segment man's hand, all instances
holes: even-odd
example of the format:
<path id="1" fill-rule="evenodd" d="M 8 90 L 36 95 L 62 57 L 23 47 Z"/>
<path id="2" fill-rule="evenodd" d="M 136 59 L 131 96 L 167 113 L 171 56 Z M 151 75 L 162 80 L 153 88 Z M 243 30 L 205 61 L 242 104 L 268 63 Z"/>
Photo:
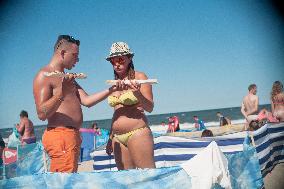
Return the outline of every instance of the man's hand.
<path id="1" fill-rule="evenodd" d="M 74 93 L 76 90 L 75 83 L 74 85 L 75 75 L 71 74 L 68 74 L 68 75 L 62 78 L 61 89 L 59 93 L 58 95 L 57 93 L 58 96 L 64 98 L 67 94 Z"/>

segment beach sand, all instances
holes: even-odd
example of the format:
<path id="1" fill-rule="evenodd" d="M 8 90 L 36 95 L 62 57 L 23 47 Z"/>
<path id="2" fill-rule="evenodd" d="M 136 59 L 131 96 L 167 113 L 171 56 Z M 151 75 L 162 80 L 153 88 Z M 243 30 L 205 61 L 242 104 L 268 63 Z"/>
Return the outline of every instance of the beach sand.
<path id="1" fill-rule="evenodd" d="M 267 174 L 265 178 L 264 177 L 265 188 L 268 189 L 283 189 L 284 187 L 284 163 L 281 163 L 274 167 L 274 168 L 271 173 Z"/>
<path id="2" fill-rule="evenodd" d="M 90 172 L 94 171 L 93 166 L 94 162 L 93 160 L 89 160 L 89 161 L 80 162 L 78 166 L 78 172 Z"/>

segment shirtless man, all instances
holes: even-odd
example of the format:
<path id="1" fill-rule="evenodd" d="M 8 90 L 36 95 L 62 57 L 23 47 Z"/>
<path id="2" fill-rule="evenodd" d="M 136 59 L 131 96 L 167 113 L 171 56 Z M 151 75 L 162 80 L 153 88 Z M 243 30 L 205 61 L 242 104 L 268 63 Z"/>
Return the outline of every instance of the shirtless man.
<path id="1" fill-rule="evenodd" d="M 16 127 L 21 136 L 22 143 L 25 144 L 29 144 L 34 143 L 36 142 L 36 138 L 34 132 L 34 127 L 32 121 L 28 119 L 28 113 L 26 111 L 22 110 L 20 114 L 20 123 L 15 125 L 17 126 Z"/>
<path id="2" fill-rule="evenodd" d="M 248 88 L 249 92 L 243 99 L 243 101 L 241 107 L 241 111 L 247 122 L 248 123 L 249 123 L 253 120 L 256 120 L 257 118 L 258 110 L 259 100 L 257 95 L 256 97 L 257 90 L 257 86 L 254 84 L 250 84 Z"/>
<path id="3" fill-rule="evenodd" d="M 81 105 L 90 107 L 105 99 L 109 94 L 115 91 L 115 86 L 103 91 L 90 95 L 87 94 L 75 80 L 75 75 L 70 74 L 68 77 L 48 77 L 43 74 L 46 72 L 51 72 L 55 71 L 64 72 L 64 69 L 71 70 L 79 60 L 79 48 L 80 40 L 75 40 L 72 36 L 66 35 L 60 35 L 55 43 L 53 56 L 49 64 L 44 67 L 39 71 L 34 80 L 33 87 L 35 101 L 38 117 L 42 120 L 48 120 L 48 124 L 42 138 L 42 142 L 46 152 L 47 152 L 51 159 L 50 170 L 52 172 L 77 172 L 81 140 L 79 130 L 82 124 L 83 120 Z"/>

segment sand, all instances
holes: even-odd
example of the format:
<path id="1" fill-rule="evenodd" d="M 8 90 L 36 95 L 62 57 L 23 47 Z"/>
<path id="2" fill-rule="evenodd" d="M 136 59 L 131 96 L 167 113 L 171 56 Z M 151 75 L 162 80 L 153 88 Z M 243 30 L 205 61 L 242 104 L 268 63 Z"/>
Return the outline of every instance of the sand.
<path id="1" fill-rule="evenodd" d="M 283 189 L 284 187 L 284 163 L 280 163 L 275 167 L 274 168 L 271 173 L 267 174 L 265 178 L 264 177 L 265 188 L 268 189 Z"/>

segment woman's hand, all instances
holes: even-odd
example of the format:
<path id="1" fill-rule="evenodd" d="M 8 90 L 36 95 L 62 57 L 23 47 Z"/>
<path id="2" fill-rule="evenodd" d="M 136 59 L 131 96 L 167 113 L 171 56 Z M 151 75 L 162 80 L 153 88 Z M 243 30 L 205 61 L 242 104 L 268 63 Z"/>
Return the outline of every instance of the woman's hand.
<path id="1" fill-rule="evenodd" d="M 141 84 L 138 83 L 134 80 L 130 80 L 130 84 L 127 86 L 135 93 L 136 92 L 140 92 Z"/>
<path id="2" fill-rule="evenodd" d="M 117 80 L 116 84 L 109 88 L 110 92 L 121 91 L 125 90 L 127 87 L 128 86 L 124 84 L 123 80 Z"/>
<path id="3" fill-rule="evenodd" d="M 106 153 L 109 155 L 111 155 L 112 151 L 113 153 L 112 141 L 113 140 L 109 139 L 106 147 Z"/>

